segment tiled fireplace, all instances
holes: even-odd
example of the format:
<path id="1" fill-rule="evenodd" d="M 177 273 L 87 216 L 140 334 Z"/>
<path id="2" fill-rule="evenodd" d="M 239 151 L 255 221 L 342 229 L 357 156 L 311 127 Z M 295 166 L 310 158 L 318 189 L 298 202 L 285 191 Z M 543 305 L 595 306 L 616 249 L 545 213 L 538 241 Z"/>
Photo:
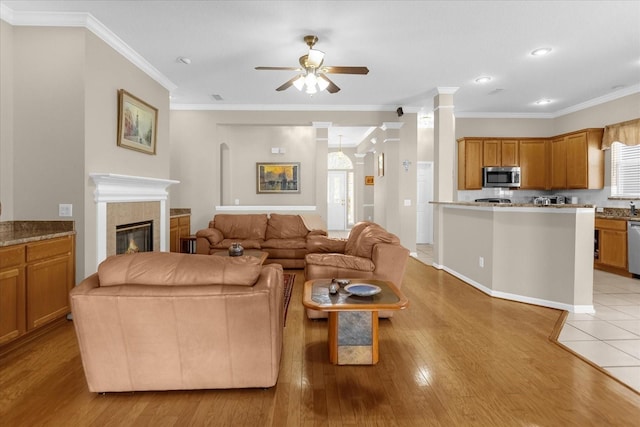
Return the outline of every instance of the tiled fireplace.
<path id="1" fill-rule="evenodd" d="M 94 193 L 97 206 L 96 236 L 97 235 L 96 260 L 98 264 L 107 257 L 116 254 L 116 232 L 117 226 L 147 222 L 151 223 L 153 240 L 152 245 L 153 250 L 167 251 L 168 216 L 166 202 L 168 196 L 167 187 L 180 181 L 152 178 L 112 174 L 89 174 L 97 187 Z"/>

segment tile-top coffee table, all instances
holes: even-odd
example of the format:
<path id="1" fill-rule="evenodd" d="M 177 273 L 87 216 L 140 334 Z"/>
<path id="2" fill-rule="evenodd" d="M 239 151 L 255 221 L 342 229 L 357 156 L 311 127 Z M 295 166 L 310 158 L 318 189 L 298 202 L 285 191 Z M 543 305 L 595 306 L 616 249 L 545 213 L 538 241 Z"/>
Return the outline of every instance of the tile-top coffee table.
<path id="1" fill-rule="evenodd" d="M 308 308 L 328 312 L 328 334 L 329 358 L 331 363 L 341 365 L 363 365 L 376 364 L 378 360 L 378 310 L 397 310 L 407 308 L 408 300 L 400 290 L 390 282 L 365 279 L 351 279 L 351 284 L 368 284 L 378 286 L 382 292 L 372 296 L 358 296 L 350 294 L 341 286 L 338 293 L 334 295 L 329 293 L 330 279 L 318 279 L 307 281 L 304 286 L 303 305 Z"/>

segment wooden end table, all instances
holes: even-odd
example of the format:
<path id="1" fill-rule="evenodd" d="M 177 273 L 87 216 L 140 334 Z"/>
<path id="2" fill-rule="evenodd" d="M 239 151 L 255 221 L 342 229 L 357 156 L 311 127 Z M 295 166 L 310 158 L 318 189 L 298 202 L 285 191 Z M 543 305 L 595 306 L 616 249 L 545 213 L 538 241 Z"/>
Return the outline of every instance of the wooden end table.
<path id="1" fill-rule="evenodd" d="M 363 279 L 352 279 L 352 283 L 358 283 L 375 285 L 381 288 L 381 292 L 373 296 L 361 297 L 349 294 L 341 286 L 337 295 L 330 295 L 329 290 L 330 279 L 319 279 L 307 281 L 304 286 L 303 297 L 303 305 L 308 308 L 328 312 L 328 335 L 329 357 L 331 363 L 339 365 L 375 365 L 378 361 L 378 310 L 399 310 L 408 307 L 408 300 L 404 295 L 393 283 L 384 281 Z"/>
<path id="2" fill-rule="evenodd" d="M 243 252 L 243 256 L 252 256 L 260 259 L 260 264 L 264 264 L 269 255 L 267 252 L 262 251 L 255 249 L 245 249 Z M 228 250 L 222 251 L 223 250 L 215 252 L 214 251 L 213 255 L 230 257 L 229 256 Z"/>

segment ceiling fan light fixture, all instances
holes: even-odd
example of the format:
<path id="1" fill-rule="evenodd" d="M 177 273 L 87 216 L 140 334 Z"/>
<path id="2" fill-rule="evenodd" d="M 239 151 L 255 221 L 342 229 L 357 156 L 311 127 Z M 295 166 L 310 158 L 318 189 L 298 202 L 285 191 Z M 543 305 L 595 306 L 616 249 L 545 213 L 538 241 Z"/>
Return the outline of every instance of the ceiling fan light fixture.
<path id="1" fill-rule="evenodd" d="M 305 82 L 305 78 L 304 75 L 300 75 L 298 78 L 293 81 L 293 85 L 300 91 L 302 91 L 304 87 Z"/>
<path id="2" fill-rule="evenodd" d="M 329 82 L 324 76 L 321 75 L 317 77 L 317 83 L 320 90 L 320 91 L 324 91 L 328 87 L 330 83 Z"/>
<path id="3" fill-rule="evenodd" d="M 317 89 L 316 85 L 311 85 L 313 86 L 307 85 L 306 88 L 306 93 L 311 95 L 317 93 Z"/>
<path id="4" fill-rule="evenodd" d="M 320 67 L 323 61 L 324 56 L 324 52 L 314 49 L 309 49 L 309 51 L 307 57 L 307 64 L 309 67 L 318 68 Z"/>

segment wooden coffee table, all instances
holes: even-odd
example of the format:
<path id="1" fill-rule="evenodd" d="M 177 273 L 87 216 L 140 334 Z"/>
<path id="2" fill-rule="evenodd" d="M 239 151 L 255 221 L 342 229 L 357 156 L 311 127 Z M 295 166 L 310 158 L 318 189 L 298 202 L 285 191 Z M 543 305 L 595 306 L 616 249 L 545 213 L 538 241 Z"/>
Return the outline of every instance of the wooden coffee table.
<path id="1" fill-rule="evenodd" d="M 381 288 L 381 292 L 373 296 L 361 297 L 349 294 L 342 286 L 337 295 L 330 295 L 329 290 L 330 279 L 309 280 L 304 284 L 303 305 L 308 308 L 328 312 L 328 334 L 329 358 L 331 363 L 341 365 L 372 365 L 378 363 L 378 310 L 399 310 L 408 307 L 408 300 L 400 290 L 391 282 L 363 279 L 352 279 L 352 283 L 359 283 L 375 285 Z"/>
<path id="2" fill-rule="evenodd" d="M 269 253 L 255 249 L 245 249 L 243 253 L 243 256 L 252 256 L 260 259 L 260 263 L 263 264 L 268 257 Z M 214 255 L 226 257 L 229 257 L 228 249 L 224 251 L 220 251 L 214 252 Z"/>

